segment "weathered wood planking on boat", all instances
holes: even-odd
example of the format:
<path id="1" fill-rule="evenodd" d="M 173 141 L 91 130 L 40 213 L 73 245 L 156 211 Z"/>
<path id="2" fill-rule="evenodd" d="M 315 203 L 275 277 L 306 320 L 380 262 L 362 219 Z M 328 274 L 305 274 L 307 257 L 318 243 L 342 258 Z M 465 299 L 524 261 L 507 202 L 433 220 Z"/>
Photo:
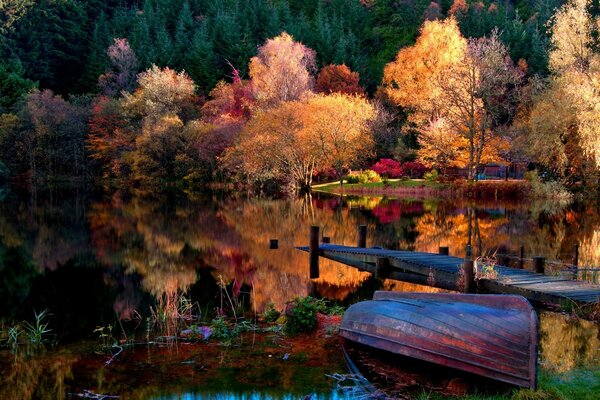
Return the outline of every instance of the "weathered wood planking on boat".
<path id="1" fill-rule="evenodd" d="M 374 300 L 357 303 L 347 309 L 340 327 L 340 335 L 350 341 L 480 375 L 519 386 L 535 389 L 537 384 L 538 319 L 534 309 L 524 297 L 511 295 L 479 295 L 389 292 L 375 292 Z"/>

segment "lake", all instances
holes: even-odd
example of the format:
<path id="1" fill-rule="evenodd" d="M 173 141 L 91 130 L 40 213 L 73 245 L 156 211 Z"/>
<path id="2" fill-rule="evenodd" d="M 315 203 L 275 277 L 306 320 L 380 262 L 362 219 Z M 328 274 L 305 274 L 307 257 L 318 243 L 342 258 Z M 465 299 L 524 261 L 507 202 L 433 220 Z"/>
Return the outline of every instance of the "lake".
<path id="1" fill-rule="evenodd" d="M 241 314 L 258 315 L 271 305 L 281 311 L 292 298 L 313 295 L 343 306 L 372 296 L 373 290 L 436 290 L 407 283 L 377 280 L 369 274 L 323 259 L 319 279 L 309 280 L 308 255 L 294 248 L 308 244 L 309 227 L 316 224 L 333 243 L 356 245 L 359 225 L 368 225 L 368 246 L 436 252 L 439 246 L 449 246 L 451 255 L 463 256 L 468 243 L 476 256 L 503 253 L 517 254 L 523 245 L 526 257 L 537 255 L 570 263 L 574 245 L 579 243 L 579 265 L 600 266 L 600 215 L 595 207 L 577 206 L 563 209 L 552 203 L 520 202 L 475 202 L 438 199 L 399 199 L 318 194 L 288 201 L 221 193 L 187 194 L 145 197 L 118 192 L 112 194 L 66 191 L 26 194 L 6 190 L 0 203 L 0 318 L 4 332 L 17 321 L 32 321 L 35 311 L 48 310 L 52 341 L 59 343 L 33 355 L 0 350 L 0 366 L 8 371 L 0 377 L 0 398 L 60 398 L 92 388 L 107 394 L 121 394 L 123 398 L 245 398 L 354 398 L 332 377 L 347 373 L 342 354 L 334 338 L 325 339 L 322 355 L 314 356 L 300 343 L 289 343 L 277 335 L 249 347 L 193 345 L 132 346 L 108 366 L 105 353 L 98 351 L 101 327 L 114 329 L 114 337 L 130 335 L 140 342 L 150 329 L 145 325 L 155 307 L 182 293 L 210 320 L 225 303 L 233 303 Z M 558 372 L 600 367 L 599 325 L 550 312 L 540 313 L 541 367 Z M 279 239 L 279 249 L 269 250 L 269 239 Z M 598 282 L 598 276 L 588 275 L 582 278 Z M 287 346 L 294 349 L 291 353 L 281 350 Z"/>

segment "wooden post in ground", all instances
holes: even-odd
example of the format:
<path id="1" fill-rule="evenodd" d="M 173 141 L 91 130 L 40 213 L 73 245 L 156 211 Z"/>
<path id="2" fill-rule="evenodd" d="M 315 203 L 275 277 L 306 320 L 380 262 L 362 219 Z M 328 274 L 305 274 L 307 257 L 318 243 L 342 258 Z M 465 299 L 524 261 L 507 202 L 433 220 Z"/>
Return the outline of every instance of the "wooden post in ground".
<path id="1" fill-rule="evenodd" d="M 309 259 L 310 275 L 310 279 L 315 279 L 319 278 L 319 226 L 310 226 L 309 249 Z"/>
<path id="2" fill-rule="evenodd" d="M 524 267 L 524 247 L 522 244 L 520 247 L 519 259 L 519 263 L 518 265 L 520 269 L 523 269 Z"/>
<path id="3" fill-rule="evenodd" d="M 365 225 L 360 225 L 358 229 L 359 229 L 358 234 L 358 243 L 357 247 L 362 248 L 366 248 L 367 230 L 367 226 Z"/>
<path id="4" fill-rule="evenodd" d="M 439 246 L 439 254 L 442 255 L 449 255 L 449 247 L 447 246 Z"/>
<path id="5" fill-rule="evenodd" d="M 278 249 L 278 240 L 276 239 L 270 239 L 270 242 L 269 249 Z"/>
<path id="6" fill-rule="evenodd" d="M 329 242 L 330 244 L 330 237 L 326 236 L 323 236 L 322 239 L 322 243 L 328 244 Z"/>
<path id="7" fill-rule="evenodd" d="M 390 263 L 388 258 L 386 257 L 378 257 L 376 260 L 376 271 L 375 276 L 376 278 L 385 279 L 389 277 L 390 269 Z"/>
<path id="8" fill-rule="evenodd" d="M 536 273 L 539 273 L 544 274 L 545 270 L 545 258 L 540 256 L 534 256 L 533 259 L 534 269 Z"/>

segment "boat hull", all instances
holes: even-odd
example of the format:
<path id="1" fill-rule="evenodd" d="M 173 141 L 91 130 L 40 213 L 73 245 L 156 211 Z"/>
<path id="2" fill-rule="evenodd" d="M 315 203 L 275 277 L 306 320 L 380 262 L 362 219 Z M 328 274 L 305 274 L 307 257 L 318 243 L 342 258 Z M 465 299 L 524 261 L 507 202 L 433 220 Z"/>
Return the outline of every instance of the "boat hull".
<path id="1" fill-rule="evenodd" d="M 354 304 L 346 311 L 340 327 L 340 335 L 351 341 L 379 349 L 465 371 L 519 386 L 535 389 L 537 378 L 537 349 L 538 343 L 537 328 L 538 324 L 537 315 L 527 300 L 520 296 L 500 295 L 481 295 L 381 292 L 376 292 L 373 300 Z"/>

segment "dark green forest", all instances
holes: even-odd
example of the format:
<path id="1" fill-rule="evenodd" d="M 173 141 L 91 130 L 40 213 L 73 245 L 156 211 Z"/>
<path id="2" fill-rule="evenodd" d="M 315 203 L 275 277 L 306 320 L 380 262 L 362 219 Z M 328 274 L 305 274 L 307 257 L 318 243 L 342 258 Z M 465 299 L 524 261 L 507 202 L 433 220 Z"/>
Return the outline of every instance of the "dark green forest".
<path id="1" fill-rule="evenodd" d="M 106 50 L 115 38 L 127 38 L 139 60 L 141 71 L 154 64 L 186 71 L 206 95 L 220 79 L 230 79 L 231 64 L 244 75 L 247 71 L 247 63 L 264 41 L 285 31 L 317 53 L 319 67 L 330 64 L 343 64 L 360 73 L 362 85 L 373 92 L 381 80 L 384 65 L 392 60 L 400 48 L 413 43 L 424 19 L 443 18 L 453 5 L 451 1 L 405 0 L 188 0 L 105 1 L 52 0 L 30 1 L 20 0 L 25 6 L 22 17 L 3 29 L 0 39 L 1 53 L 0 77 L 3 97 L 0 106 L 6 109 L 11 107 L 22 90 L 34 84 L 63 95 L 97 92 L 97 79 L 110 65 Z M 547 70 L 547 41 L 546 23 L 561 0 L 533 0 L 514 3 L 510 1 L 469 2 L 467 9 L 455 13 L 465 37 L 481 37 L 498 28 L 513 60 L 526 59 L 531 74 L 545 74 Z"/>

